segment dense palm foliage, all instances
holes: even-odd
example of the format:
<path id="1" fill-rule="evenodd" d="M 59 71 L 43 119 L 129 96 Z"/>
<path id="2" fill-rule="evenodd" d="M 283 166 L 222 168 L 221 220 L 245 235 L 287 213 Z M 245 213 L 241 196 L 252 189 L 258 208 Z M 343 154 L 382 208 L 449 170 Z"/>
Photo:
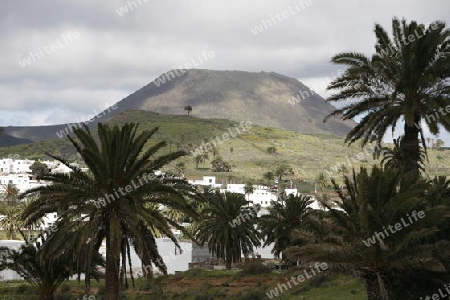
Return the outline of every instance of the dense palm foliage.
<path id="1" fill-rule="evenodd" d="M 404 176 L 396 170 L 386 169 L 374 166 L 370 172 L 362 167 L 359 173 L 344 178 L 344 187 L 342 188 L 333 180 L 334 188 L 340 199 L 333 202 L 336 208 L 329 204 L 323 203 L 330 210 L 321 216 L 330 220 L 315 227 L 321 229 L 310 232 L 317 233 L 307 245 L 290 248 L 286 253 L 293 259 L 326 262 L 332 269 L 359 276 L 365 280 L 369 299 L 411 299 L 434 291 L 450 279 L 450 267 L 448 263 L 450 243 L 443 233 L 448 232 L 449 207 L 444 205 L 436 206 L 429 205 L 429 196 L 426 192 L 428 184 L 423 180 L 410 176 Z M 418 288 L 412 288 L 413 283 L 418 283 Z M 392 230 L 399 223 L 401 228 Z M 416 217 L 421 210 L 421 217 Z M 396 295 L 401 290 L 401 296 Z M 324 230 L 323 225 L 329 227 Z M 414 212 L 416 219 L 412 217 Z"/>
<path id="2" fill-rule="evenodd" d="M 41 243 L 45 242 L 45 236 L 41 234 L 39 243 L 26 243 L 22 245 L 19 250 L 10 249 L 7 247 L 0 247 L 0 270 L 9 269 L 18 273 L 26 281 L 36 288 L 42 300 L 49 300 L 54 299 L 53 295 L 60 284 L 73 275 L 77 263 L 82 263 L 85 256 L 79 256 L 74 260 L 71 252 L 67 252 L 54 260 L 41 256 Z M 104 267 L 104 261 L 100 254 L 98 253 L 93 256 L 88 269 L 92 277 L 97 280 L 99 279 L 101 274 L 98 267 Z M 21 236 L 25 239 L 24 235 Z"/>
<path id="3" fill-rule="evenodd" d="M 0 197 L 2 201 L 0 203 L 0 228 L 2 228 L 6 236 L 6 239 L 10 240 L 14 238 L 15 234 L 21 227 L 23 223 L 21 222 L 20 217 L 21 208 L 23 207 L 19 201 L 19 190 L 12 182 L 0 186 L 1 192 Z"/>
<path id="4" fill-rule="evenodd" d="M 255 227 L 255 222 L 257 211 L 248 206 L 248 202 L 244 199 L 246 195 L 228 192 L 224 193 L 217 192 L 210 194 L 208 206 L 203 211 L 203 218 L 202 222 L 194 226 L 194 231 L 197 238 L 200 243 L 206 243 L 212 255 L 225 260 L 226 269 L 231 269 L 232 263 L 236 263 L 241 261 L 241 255 L 247 257 L 253 252 L 254 248 L 260 246 L 260 240 L 258 232 Z"/>
<path id="5" fill-rule="evenodd" d="M 381 150 L 383 157 L 380 163 L 386 168 L 397 170 L 403 173 L 405 173 L 407 163 L 407 159 L 403 150 L 404 148 L 404 140 L 403 136 L 393 140 L 394 143 L 393 148 L 383 147 Z M 420 171 L 425 171 L 425 167 L 426 153 L 423 147 L 419 147 L 419 155 L 418 166 Z"/>
<path id="6" fill-rule="evenodd" d="M 6 239 L 11 240 L 14 238 L 16 232 L 22 227 L 23 223 L 20 217 L 22 205 L 17 205 L 11 206 L 0 203 L 0 227 L 4 232 L 6 236 Z"/>
<path id="7" fill-rule="evenodd" d="M 12 183 L 8 183 L 0 186 L 1 192 L 1 196 L 0 196 L 3 203 L 9 206 L 13 206 L 18 203 L 19 195 L 19 191 L 17 187 Z"/>
<path id="8" fill-rule="evenodd" d="M 311 210 L 308 206 L 313 202 L 310 196 L 304 195 L 300 195 L 296 196 L 292 194 L 286 197 L 283 197 L 282 201 L 272 202 L 270 207 L 268 209 L 269 214 L 263 215 L 258 219 L 258 228 L 261 232 L 261 236 L 265 238 L 263 247 L 275 243 L 272 252 L 277 258 L 284 252 L 285 249 L 292 244 L 292 234 L 294 230 L 303 227 L 307 221 L 308 214 Z"/>
<path id="9" fill-rule="evenodd" d="M 450 98 L 450 30 L 445 28 L 445 23 L 439 21 L 432 23 L 427 27 L 413 21 L 408 24 L 405 20 L 400 21 L 394 18 L 392 22 L 393 38 L 389 37 L 388 33 L 377 23 L 375 27 L 375 32 L 377 43 L 375 47 L 376 53 L 370 58 L 360 53 L 347 52 L 335 55 L 332 59 L 332 63 L 349 66 L 348 70 L 329 85 L 328 90 L 339 90 L 339 93 L 332 95 L 327 101 L 353 100 L 341 108 L 335 110 L 331 115 L 342 115 L 342 119 L 351 119 L 358 116 L 362 116 L 362 120 L 348 134 L 345 141 L 351 143 L 360 139 L 363 145 L 376 139 L 379 143 L 390 126 L 394 130 L 398 122 L 404 119 L 404 146 L 402 150 L 406 161 L 406 171 L 417 171 L 419 158 L 419 136 L 421 138 L 423 146 L 426 147 L 422 129 L 422 121 L 426 121 L 431 134 L 439 133 L 439 125 L 443 126 L 446 130 L 450 131 L 450 114 L 445 112 Z"/>
<path id="10" fill-rule="evenodd" d="M 163 215 L 159 205 L 179 210 L 192 218 L 197 218 L 197 213 L 188 202 L 189 198 L 198 198 L 195 189 L 185 181 L 172 176 L 154 176 L 155 171 L 185 154 L 184 152 L 176 152 L 156 157 L 157 152 L 167 144 L 163 141 L 155 143 L 144 149 L 148 141 L 159 128 L 138 132 L 138 124 L 126 124 L 122 127 L 98 124 L 98 142 L 87 126 L 74 130 L 75 138 L 68 137 L 88 167 L 90 172 L 85 172 L 59 157 L 53 157 L 73 170 L 70 174 L 50 174 L 42 176 L 42 179 L 52 181 L 51 185 L 39 187 L 28 191 L 21 196 L 40 195 L 25 211 L 23 215 L 28 224 L 48 213 L 58 212 L 57 226 L 59 230 L 49 237 L 42 250 L 43 256 L 55 259 L 59 259 L 59 254 L 72 250 L 80 256 L 85 246 L 88 255 L 84 266 L 79 264 L 77 272 L 88 268 L 92 260 L 92 255 L 96 254 L 104 239 L 106 244 L 105 295 L 108 300 L 120 298 L 122 284 L 129 285 L 126 279 L 127 263 L 130 268 L 129 273 L 134 284 L 130 255 L 130 250 L 132 246 L 147 270 L 152 268 L 152 263 L 166 274 L 166 268 L 158 251 L 155 238 L 155 234 L 165 234 L 179 247 L 176 237 L 172 233 L 171 228 L 183 229 L 178 223 Z M 152 272 L 146 272 L 146 278 L 152 280 Z M 86 276 L 86 284 L 89 284 L 89 276 Z"/>

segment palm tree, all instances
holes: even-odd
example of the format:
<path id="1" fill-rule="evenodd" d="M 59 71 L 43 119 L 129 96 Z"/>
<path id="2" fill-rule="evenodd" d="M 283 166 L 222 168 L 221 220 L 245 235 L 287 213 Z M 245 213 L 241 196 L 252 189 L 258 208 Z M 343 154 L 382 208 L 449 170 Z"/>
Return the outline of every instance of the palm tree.
<path id="1" fill-rule="evenodd" d="M 21 228 L 23 223 L 20 218 L 21 210 L 19 205 L 13 206 L 6 205 L 0 202 L 0 215 L 4 216 L 0 220 L 0 226 L 5 234 L 6 235 L 6 239 L 11 240 L 13 239 L 16 232 Z"/>
<path id="2" fill-rule="evenodd" d="M 337 54 L 332 59 L 332 63 L 350 66 L 348 70 L 329 85 L 327 90 L 339 90 L 340 92 L 331 96 L 327 101 L 341 101 L 351 99 L 354 100 L 328 115 L 325 119 L 333 115 L 342 115 L 342 119 L 346 120 L 362 115 L 362 120 L 347 135 L 345 141 L 350 144 L 357 140 L 361 139 L 363 146 L 373 141 L 381 142 L 384 135 L 389 127 L 395 129 L 398 121 L 404 119 L 404 156 L 406 160 L 406 172 L 419 170 L 419 136 L 422 141 L 423 147 L 426 147 L 422 129 L 422 120 L 426 121 L 430 132 L 435 135 L 439 133 L 439 124 L 450 132 L 450 114 L 437 115 L 437 110 L 441 111 L 447 106 L 450 95 L 450 88 L 446 82 L 450 73 L 450 45 L 448 41 L 450 34 L 450 30 L 445 29 L 445 23 L 437 21 L 426 27 L 413 21 L 408 24 L 405 20 L 400 21 L 394 17 L 392 23 L 393 39 L 389 38 L 387 32 L 378 24 L 374 25 L 377 42 L 375 46 L 376 53 L 370 59 L 363 54 L 350 52 Z M 416 39 L 415 35 L 421 37 Z"/>
<path id="3" fill-rule="evenodd" d="M 203 153 L 199 154 L 195 154 L 193 157 L 193 160 L 196 165 L 196 169 L 198 169 L 198 165 L 201 163 L 203 163 L 209 158 L 208 153 Z"/>
<path id="4" fill-rule="evenodd" d="M 266 182 L 267 185 L 270 185 L 274 179 L 274 173 L 270 171 L 263 173 L 263 178 Z"/>
<path id="5" fill-rule="evenodd" d="M 156 176 L 154 172 L 185 154 L 185 152 L 174 152 L 166 155 L 156 156 L 157 151 L 166 146 L 165 140 L 154 144 L 144 150 L 147 142 L 158 129 L 146 130 L 137 133 L 138 125 L 134 123 L 111 127 L 98 123 L 98 141 L 87 126 L 73 131 L 78 141 L 68 135 L 69 139 L 88 167 L 90 172 L 85 172 L 59 157 L 49 155 L 72 169 L 71 174 L 50 174 L 42 177 L 54 184 L 38 187 L 27 191 L 21 196 L 40 195 L 24 212 L 23 217 L 28 224 L 48 213 L 58 212 L 58 231 L 49 237 L 42 250 L 45 257 L 53 258 L 58 254 L 75 248 L 75 252 L 80 253 L 82 245 L 88 245 L 89 255 L 97 252 L 104 239 L 106 244 L 105 300 L 119 299 L 123 283 L 128 286 L 125 276 L 127 261 L 130 268 L 131 281 L 135 282 L 131 270 L 130 249 L 131 245 L 145 266 L 156 265 L 163 274 L 167 272 L 156 245 L 155 232 L 166 235 L 180 248 L 178 243 L 171 230 L 171 226 L 185 232 L 182 227 L 162 214 L 155 206 L 162 205 L 180 210 L 195 219 L 198 214 L 186 200 L 191 197 L 199 199 L 194 188 L 185 181 L 171 176 Z M 147 271 L 146 277 L 151 283 L 152 273 Z M 90 281 L 87 273 L 86 282 Z"/>
<path id="6" fill-rule="evenodd" d="M 428 186 L 429 184 L 428 193 L 429 201 L 432 206 L 439 205 L 450 205 L 450 179 L 445 176 L 437 176 L 428 180 Z"/>
<path id="7" fill-rule="evenodd" d="M 274 243 L 274 247 L 271 252 L 277 257 L 280 257 L 281 253 L 284 260 L 285 256 L 283 254 L 287 247 L 291 245 L 293 240 L 292 235 L 295 229 L 298 229 L 305 225 L 310 209 L 307 207 L 313 202 L 310 196 L 300 194 L 297 196 L 290 194 L 282 201 L 272 202 L 271 206 L 268 208 L 269 214 L 263 215 L 258 219 L 258 228 L 261 232 L 261 236 L 265 238 L 263 246 L 267 246 Z"/>
<path id="8" fill-rule="evenodd" d="M 178 176 L 180 177 L 184 176 L 184 173 L 186 169 L 185 163 L 183 162 L 178 162 L 175 166 L 175 170 Z"/>
<path id="9" fill-rule="evenodd" d="M 328 187 L 328 182 L 329 180 L 323 172 L 322 172 L 318 174 L 315 181 L 315 188 L 316 192 L 317 190 L 322 191 Z"/>
<path id="10" fill-rule="evenodd" d="M 186 106 L 185 105 L 184 110 L 187 111 L 188 115 L 189 115 L 192 110 L 192 106 Z"/>
<path id="11" fill-rule="evenodd" d="M 16 205 L 19 199 L 19 191 L 17 187 L 13 183 L 9 182 L 8 184 L 4 184 L 0 186 L 1 192 L 1 196 L 0 196 L 2 200 L 6 205 L 11 206 Z"/>
<path id="12" fill-rule="evenodd" d="M 439 150 L 440 150 L 440 148 L 444 145 L 444 141 L 440 139 L 437 139 L 436 144 L 436 149 Z"/>
<path id="13" fill-rule="evenodd" d="M 77 267 L 77 263 L 82 263 L 85 258 L 85 255 L 76 256 L 77 258 L 74 262 L 72 252 L 67 252 L 61 256 L 54 260 L 45 257 L 41 257 L 41 243 L 31 244 L 27 242 L 21 246 L 19 250 L 10 249 L 7 247 L 0 247 L 0 270 L 10 269 L 18 273 L 23 279 L 36 288 L 42 300 L 50 300 L 55 299 L 53 295 L 58 287 L 73 274 Z M 98 267 L 104 267 L 104 261 L 100 253 L 95 253 L 90 261 L 90 267 L 88 271 L 92 277 L 98 281 L 101 274 Z M 45 237 L 41 236 L 41 242 L 45 242 Z M 24 235 L 21 236 L 26 240 Z"/>
<path id="14" fill-rule="evenodd" d="M 210 253 L 220 259 L 224 259 L 227 270 L 230 270 L 232 263 L 240 262 L 242 253 L 247 258 L 253 251 L 254 247 L 260 246 L 260 240 L 258 232 L 254 226 L 256 214 L 254 210 L 247 206 L 247 202 L 243 194 L 233 193 L 228 192 L 224 193 L 217 192 L 210 195 L 209 206 L 203 210 L 204 218 L 201 223 L 194 224 L 194 231 L 196 237 L 200 243 L 207 243 Z"/>
<path id="15" fill-rule="evenodd" d="M 393 139 L 394 145 L 393 149 L 384 146 L 381 150 L 383 157 L 381 161 L 381 166 L 382 164 L 385 168 L 392 169 L 400 170 L 403 174 L 406 167 L 407 160 L 403 151 L 402 150 L 404 147 L 404 138 L 405 137 L 401 136 L 397 139 Z M 425 171 L 424 162 L 425 164 L 426 154 L 424 148 L 420 147 L 419 152 L 420 153 L 418 162 L 419 170 L 421 171 Z"/>
<path id="16" fill-rule="evenodd" d="M 284 164 L 279 166 L 278 166 L 275 171 L 274 174 L 278 179 L 279 180 L 279 184 L 281 184 L 282 178 L 285 176 L 289 175 L 293 175 L 294 173 L 293 168 L 289 166 Z"/>
<path id="17" fill-rule="evenodd" d="M 245 195 L 247 195 L 248 196 L 247 200 L 249 201 L 249 195 L 253 193 L 254 191 L 254 187 L 252 181 L 247 181 L 244 187 L 244 191 Z"/>
<path id="18" fill-rule="evenodd" d="M 414 176 L 405 176 L 397 170 L 384 169 L 374 166 L 370 172 L 362 166 L 358 175 L 354 170 L 352 176 L 344 177 L 344 188 L 340 188 L 333 178 L 334 188 L 340 199 L 333 203 L 337 208 L 327 203 L 322 204 L 330 210 L 326 215 L 330 220 L 326 236 L 314 239 L 308 245 L 302 245 L 288 249 L 287 254 L 291 259 L 300 259 L 312 262 L 326 262 L 333 269 L 356 275 L 365 280 L 369 300 L 387 299 L 396 292 L 397 286 L 403 289 L 402 299 L 413 299 L 438 289 L 440 283 L 449 281 L 450 269 L 448 263 L 450 252 L 448 248 L 450 243 L 445 236 L 439 237 L 444 227 L 448 233 L 449 206 L 427 207 L 425 182 Z M 410 287 L 419 281 L 420 290 Z"/>

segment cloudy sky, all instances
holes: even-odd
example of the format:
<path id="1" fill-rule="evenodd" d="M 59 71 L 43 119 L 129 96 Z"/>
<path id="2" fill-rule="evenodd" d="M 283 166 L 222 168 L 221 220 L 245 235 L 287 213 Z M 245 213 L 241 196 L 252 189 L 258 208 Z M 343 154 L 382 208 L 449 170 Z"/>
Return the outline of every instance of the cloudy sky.
<path id="1" fill-rule="evenodd" d="M 413 0 L 232 0 L 171 0 L 167 1 L 141 0 L 64 0 L 26 0 L 2 0 L 0 35 L 2 43 L 0 59 L 0 126 L 44 125 L 74 122 L 120 100 L 153 80 L 164 72 L 194 60 L 199 68 L 220 70 L 273 71 L 299 79 L 325 98 L 327 84 L 340 69 L 330 63 L 330 58 L 339 51 L 355 51 L 371 55 L 375 41 L 373 30 L 375 22 L 389 29 L 394 16 L 424 23 L 441 20 L 450 25 L 450 0 L 421 1 Z M 213 51 L 215 56 L 200 63 L 198 57 L 205 51 Z"/>

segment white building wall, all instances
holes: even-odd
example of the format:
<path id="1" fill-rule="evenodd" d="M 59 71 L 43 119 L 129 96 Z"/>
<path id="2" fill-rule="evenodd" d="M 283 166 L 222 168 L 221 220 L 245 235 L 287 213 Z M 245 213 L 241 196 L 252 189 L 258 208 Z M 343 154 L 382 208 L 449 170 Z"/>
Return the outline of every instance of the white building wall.
<path id="1" fill-rule="evenodd" d="M 0 159 L 0 173 L 4 174 L 17 173 L 24 173 L 31 172 L 30 168 L 29 168 L 33 163 L 35 161 L 29 160 L 23 160 L 7 158 L 3 158 L 5 159 Z"/>
<path id="2" fill-rule="evenodd" d="M 200 180 L 188 180 L 188 184 L 189 183 L 193 185 L 199 185 L 210 186 L 214 188 L 217 188 L 221 186 L 221 184 L 218 184 L 217 185 L 215 176 L 202 176 L 204 177 Z"/>
<path id="3" fill-rule="evenodd" d="M 6 185 L 10 183 L 14 184 L 18 189 L 20 193 L 24 192 L 28 189 L 30 188 L 30 182 L 33 180 L 30 180 L 30 175 L 26 174 L 8 174 L 6 175 L 0 175 L 0 184 L 2 185 Z"/>

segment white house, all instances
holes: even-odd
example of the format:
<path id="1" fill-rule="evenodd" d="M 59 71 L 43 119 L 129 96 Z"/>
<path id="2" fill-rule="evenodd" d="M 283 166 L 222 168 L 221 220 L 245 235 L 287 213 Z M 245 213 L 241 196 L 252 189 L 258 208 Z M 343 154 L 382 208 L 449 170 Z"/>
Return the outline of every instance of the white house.
<path id="1" fill-rule="evenodd" d="M 30 168 L 29 167 L 35 162 L 32 160 L 22 160 L 10 158 L 2 158 L 4 159 L 0 159 L 0 173 L 4 174 L 17 173 L 24 173 L 31 172 Z"/>
<path id="2" fill-rule="evenodd" d="M 210 186 L 213 188 L 217 188 L 221 187 L 221 184 L 218 184 L 217 185 L 215 176 L 203 176 L 203 179 L 199 180 L 188 180 L 188 184 L 189 183 L 193 185 L 197 185 Z"/>
<path id="3" fill-rule="evenodd" d="M 51 173 L 67 173 L 65 174 L 72 172 L 72 169 L 65 165 L 61 163 L 58 164 L 52 168 L 51 169 Z M 70 165 L 75 167 L 79 167 L 79 165 L 75 163 L 71 163 Z"/>
<path id="4" fill-rule="evenodd" d="M 20 193 L 24 192 L 25 191 L 30 188 L 31 188 L 31 183 L 32 181 L 29 174 L 8 174 L 6 175 L 0 175 L 0 184 L 4 186 L 8 185 L 9 184 L 13 184 L 16 186 Z"/>
<path id="5" fill-rule="evenodd" d="M 278 197 L 277 193 L 270 190 L 267 186 L 259 185 L 253 185 L 254 189 L 253 193 L 246 195 L 246 198 L 254 204 L 260 205 L 264 210 L 271 205 L 271 201 L 277 201 Z M 225 192 L 238 193 L 245 194 L 245 184 L 226 184 L 226 188 L 222 188 L 221 184 L 216 183 L 216 179 L 215 176 L 203 176 L 203 180 L 188 180 L 189 184 L 198 185 L 210 186 L 214 188 L 220 188 L 220 192 L 224 193 Z M 297 189 L 285 189 L 286 195 L 298 195 Z"/>

